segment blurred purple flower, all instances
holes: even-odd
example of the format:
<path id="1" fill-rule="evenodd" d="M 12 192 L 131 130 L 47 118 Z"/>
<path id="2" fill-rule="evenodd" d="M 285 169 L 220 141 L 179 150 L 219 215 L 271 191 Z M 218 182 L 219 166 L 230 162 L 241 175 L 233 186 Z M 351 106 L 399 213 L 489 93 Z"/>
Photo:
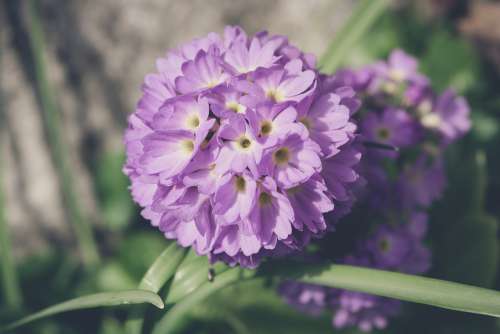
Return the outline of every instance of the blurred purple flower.
<path id="1" fill-rule="evenodd" d="M 471 124 L 469 116 L 469 107 L 467 102 L 463 97 L 457 96 L 453 90 L 449 89 L 439 96 L 437 98 L 434 103 L 434 107 L 432 111 L 428 112 L 424 109 L 420 108 L 421 114 L 421 121 L 423 126 L 431 130 L 436 129 L 443 138 L 443 142 L 447 144 L 459 138 L 469 131 Z"/>
<path id="2" fill-rule="evenodd" d="M 363 118 L 361 122 L 361 132 L 366 139 L 370 141 L 394 146 L 400 148 L 407 147 L 416 143 L 416 132 L 415 125 L 407 112 L 403 110 L 388 107 L 379 115 L 374 112 L 368 112 Z M 385 153 L 396 153 L 393 151 L 378 151 Z"/>
<path id="3" fill-rule="evenodd" d="M 356 327 L 365 333 L 375 329 L 384 329 L 388 324 L 389 318 L 396 316 L 401 311 L 401 302 L 386 298 L 358 292 L 337 289 L 291 281 L 285 281 L 280 285 L 278 290 L 287 303 L 302 311 L 317 315 L 327 308 L 333 312 L 332 325 L 337 328 Z M 340 261 L 346 264 L 416 274 L 422 273 L 428 270 L 430 265 L 430 252 L 423 244 L 426 228 L 426 216 L 419 211 L 410 216 L 409 221 L 400 225 L 381 225 L 365 239 L 359 241 L 355 251 Z"/>
<path id="4" fill-rule="evenodd" d="M 389 108 L 406 109 L 407 114 L 414 124 L 414 128 L 420 127 L 427 134 L 438 134 L 439 144 L 449 144 L 464 135 L 471 127 L 469 106 L 464 98 L 457 95 L 451 88 L 439 95 L 432 89 L 430 79 L 418 71 L 418 60 L 400 50 L 394 50 L 390 55 L 388 61 L 380 61 L 357 70 L 346 69 L 338 72 L 337 79 L 344 85 L 349 85 L 368 99 L 372 99 L 379 108 Z"/>
<path id="5" fill-rule="evenodd" d="M 322 175 L 329 191 L 333 190 L 340 203 L 332 214 L 326 215 L 332 219 L 342 210 L 342 198 L 348 198 L 349 207 L 356 201 L 354 219 L 368 218 L 365 236 L 361 239 L 354 238 L 353 250 L 343 255 L 331 256 L 333 260 L 356 266 L 362 266 L 412 274 L 422 274 L 429 270 L 431 263 L 431 253 L 424 243 L 427 230 L 427 216 L 425 212 L 442 194 L 446 182 L 443 153 L 444 149 L 467 132 L 470 128 L 469 109 L 466 100 L 448 89 L 440 95 L 433 90 L 429 79 L 418 72 L 418 60 L 396 49 L 389 57 L 388 61 L 381 61 L 357 70 L 345 69 L 318 82 L 319 88 L 335 91 L 336 87 L 349 86 L 363 97 L 363 108 L 352 116 L 360 125 L 358 140 L 348 146 L 363 156 L 360 163 L 352 165 L 351 172 L 357 174 L 348 188 L 344 188 L 349 174 L 335 175 L 354 155 L 347 149 L 324 161 Z M 287 302 L 300 310 L 314 314 L 330 309 L 333 313 L 333 325 L 337 328 L 355 327 L 364 332 L 386 328 L 390 319 L 400 312 L 402 304 L 398 301 L 367 294 L 290 281 L 281 283 L 279 291 Z M 323 131 L 311 132 L 311 136 L 321 137 Z M 342 166 L 337 166 L 335 159 L 342 157 Z M 367 143 L 390 145 L 385 148 Z M 397 151 L 386 150 L 391 146 L 396 147 Z M 325 249 L 320 249 L 318 254 L 325 255 Z M 337 184 L 338 179 L 343 179 L 345 183 Z M 314 103 L 321 104 L 321 98 Z M 323 118 L 320 112 L 316 118 Z M 322 140 L 324 146 L 328 141 Z M 350 107 L 351 111 L 358 107 Z"/>
<path id="6" fill-rule="evenodd" d="M 445 188 L 446 180 L 442 158 L 433 158 L 423 154 L 414 162 L 405 166 L 396 185 L 403 207 L 409 209 L 418 207 L 427 208 L 437 199 L 441 196 Z"/>

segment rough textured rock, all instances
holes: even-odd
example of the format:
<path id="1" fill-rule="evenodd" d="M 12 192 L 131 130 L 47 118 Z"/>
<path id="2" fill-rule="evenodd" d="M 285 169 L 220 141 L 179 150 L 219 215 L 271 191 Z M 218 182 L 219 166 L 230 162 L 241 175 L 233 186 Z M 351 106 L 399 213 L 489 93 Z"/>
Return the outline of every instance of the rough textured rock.
<path id="1" fill-rule="evenodd" d="M 264 29 L 288 35 L 293 42 L 302 48 L 319 55 L 324 51 L 336 30 L 350 14 L 353 1 L 313 0 L 309 1 L 295 0 L 265 1 L 231 0 L 210 1 L 202 0 L 147 0 L 108 0 L 74 1 L 41 0 L 39 6 L 46 42 L 45 51 L 49 78 L 56 92 L 64 134 L 79 201 L 87 220 L 98 225 L 101 220 L 92 180 L 92 169 L 95 165 L 95 158 L 102 151 L 121 150 L 121 136 L 126 120 L 126 115 L 133 110 L 144 74 L 154 69 L 154 60 L 166 50 L 182 42 L 211 31 L 222 31 L 225 24 L 240 24 L 250 33 Z M 59 181 L 50 152 L 39 99 L 36 94 L 32 58 L 30 57 L 27 28 L 30 23 L 27 17 L 26 1 L 5 1 L 0 5 L 1 53 L 1 84 L 5 121 L 1 129 L 2 164 L 6 198 L 6 215 L 12 231 L 17 256 L 21 256 L 35 252 L 50 242 L 73 244 L 72 231 L 66 215 Z"/>

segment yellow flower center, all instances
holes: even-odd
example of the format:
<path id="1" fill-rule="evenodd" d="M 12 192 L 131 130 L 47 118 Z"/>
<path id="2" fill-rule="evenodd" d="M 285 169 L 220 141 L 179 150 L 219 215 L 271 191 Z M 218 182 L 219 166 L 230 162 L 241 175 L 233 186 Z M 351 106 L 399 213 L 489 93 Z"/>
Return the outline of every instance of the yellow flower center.
<path id="1" fill-rule="evenodd" d="M 252 143 L 252 141 L 248 138 L 246 136 L 242 136 L 237 140 L 237 144 L 239 148 L 243 150 L 247 150 L 251 147 Z"/>
<path id="2" fill-rule="evenodd" d="M 287 194 L 292 195 L 294 195 L 300 192 L 301 188 L 300 186 L 296 186 L 296 187 L 291 188 L 287 190 Z"/>
<path id="3" fill-rule="evenodd" d="M 417 113 L 422 117 L 432 112 L 432 102 L 427 99 L 426 99 L 418 105 L 417 109 Z"/>
<path id="4" fill-rule="evenodd" d="M 200 124 L 200 120 L 197 114 L 193 114 L 189 116 L 188 116 L 186 120 L 186 124 L 188 129 L 194 130 L 198 128 Z"/>
<path id="5" fill-rule="evenodd" d="M 287 164 L 290 159 L 290 153 L 288 148 L 284 147 L 281 148 L 274 152 L 273 157 L 274 162 L 278 165 L 283 165 Z"/>
<path id="6" fill-rule="evenodd" d="M 263 206 L 271 204 L 272 200 L 272 196 L 265 192 L 261 192 L 261 194 L 259 196 L 259 203 L 262 207 Z"/>
<path id="7" fill-rule="evenodd" d="M 432 129 L 438 128 L 441 124 L 441 118 L 438 114 L 434 113 L 429 113 L 425 115 L 421 118 L 421 120 L 422 124 L 426 127 Z"/>
<path id="8" fill-rule="evenodd" d="M 271 89 L 266 92 L 266 97 L 275 102 L 280 102 L 286 99 L 283 93 L 277 89 Z"/>
<path id="9" fill-rule="evenodd" d="M 300 122 L 309 130 L 311 129 L 313 124 L 312 125 L 312 121 L 309 118 L 305 117 L 304 117 L 300 119 Z"/>
<path id="10" fill-rule="evenodd" d="M 377 137 L 382 140 L 386 140 L 389 139 L 390 135 L 390 131 L 386 128 L 379 128 L 377 131 Z"/>
<path id="11" fill-rule="evenodd" d="M 390 248 L 390 242 L 386 239 L 382 239 L 379 243 L 379 247 L 383 252 L 387 252 Z"/>
<path id="12" fill-rule="evenodd" d="M 269 121 L 266 120 L 261 123 L 260 132 L 261 134 L 265 136 L 269 135 L 272 131 L 272 123 Z"/>
<path id="13" fill-rule="evenodd" d="M 389 77 L 393 80 L 397 82 L 401 82 L 405 79 L 406 75 L 404 71 L 400 69 L 391 69 L 389 72 Z"/>
<path id="14" fill-rule="evenodd" d="M 244 192 L 246 188 L 246 184 L 245 179 L 241 176 L 236 176 L 234 180 L 234 183 L 237 191 L 240 192 Z"/>
<path id="15" fill-rule="evenodd" d="M 225 105 L 226 108 L 236 113 L 242 114 L 245 113 L 246 107 L 241 104 L 235 101 L 227 101 Z"/>
<path id="16" fill-rule="evenodd" d="M 186 153 L 191 154 L 194 150 L 194 142 L 191 140 L 184 140 L 180 143 L 182 150 Z"/>
<path id="17" fill-rule="evenodd" d="M 206 82 L 204 88 L 212 88 L 220 84 L 220 80 L 211 80 L 213 81 Z"/>

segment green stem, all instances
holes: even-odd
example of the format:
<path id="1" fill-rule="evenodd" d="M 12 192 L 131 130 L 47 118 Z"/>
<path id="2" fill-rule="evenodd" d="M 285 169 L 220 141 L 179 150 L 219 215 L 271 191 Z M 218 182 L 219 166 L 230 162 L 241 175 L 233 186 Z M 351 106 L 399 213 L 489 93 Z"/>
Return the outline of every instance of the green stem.
<path id="1" fill-rule="evenodd" d="M 54 160 L 62 188 L 62 192 L 68 208 L 69 219 L 71 220 L 78 243 L 84 264 L 91 268 L 100 262 L 97 248 L 91 227 L 85 220 L 78 202 L 72 183 L 75 179 L 71 172 L 69 165 L 65 146 L 63 140 L 59 115 L 55 101 L 54 95 L 51 89 L 47 75 L 44 54 L 44 40 L 42 26 L 36 8 L 36 1 L 30 0 L 28 8 L 29 18 L 28 30 L 35 70 L 36 84 L 40 98 L 44 115 L 44 124 L 47 131 L 49 144 Z"/>
<path id="2" fill-rule="evenodd" d="M 362 36 L 370 29 L 373 24 L 387 8 L 389 4 L 389 0 L 360 0 L 358 5 L 347 22 L 337 33 L 334 39 L 328 48 L 324 56 L 320 59 L 319 66 L 322 71 L 326 73 L 332 73 L 339 67 L 345 58 L 349 51 Z"/>
<path id="3" fill-rule="evenodd" d="M 10 232 L 7 223 L 5 210 L 4 195 L 3 173 L 4 165 L 3 166 L 4 156 L 3 147 L 0 143 L 0 261 L 2 280 L 2 286 L 3 294 L 7 307 L 14 310 L 20 308 L 22 303 L 22 296 L 18 282 L 17 273 L 11 251 L 12 247 L 10 237 Z M 4 134 L 4 130 L 5 118 L 3 100 L 3 92 L 0 86 L 0 139 Z M 0 45 L 3 45 L 3 36 L 0 32 Z M 0 48 L 0 67 L 2 64 L 2 51 Z M 1 67 L 0 68 L 0 73 L 3 73 Z"/>
<path id="4" fill-rule="evenodd" d="M 10 234 L 5 217 L 5 209 L 3 195 L 3 186 L 2 182 L 3 178 L 0 174 L 0 258 L 2 277 L 2 285 L 4 298 L 7 306 L 12 309 L 19 309 L 21 305 L 21 294 L 19 286 L 14 262 L 12 257 L 11 250 Z M 0 165 L 0 173 L 2 169 Z M 2 156 L 1 152 L 0 150 L 0 156 Z"/>

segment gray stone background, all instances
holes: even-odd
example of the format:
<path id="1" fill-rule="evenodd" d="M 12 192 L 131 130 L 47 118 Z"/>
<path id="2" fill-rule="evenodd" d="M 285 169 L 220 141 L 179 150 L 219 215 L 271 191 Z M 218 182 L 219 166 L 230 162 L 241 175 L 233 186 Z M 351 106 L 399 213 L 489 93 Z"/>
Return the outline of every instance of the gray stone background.
<path id="1" fill-rule="evenodd" d="M 45 51 L 49 79 L 57 95 L 57 99 L 77 195 L 86 219 L 95 224 L 103 224 L 91 178 L 91 169 L 97 154 L 103 151 L 119 151 L 127 114 L 131 113 L 140 94 L 139 88 L 145 74 L 154 70 L 155 59 L 163 54 L 165 50 L 196 36 L 201 36 L 211 31 L 221 32 L 226 24 L 240 24 L 249 34 L 264 29 L 289 36 L 292 42 L 307 51 L 321 55 L 337 29 L 348 17 L 356 1 L 342 0 L 219 0 L 67 0 L 40 0 L 39 7 L 46 42 Z M 49 243 L 74 243 L 55 166 L 49 150 L 39 99 L 34 90 L 35 84 L 32 59 L 28 58 L 29 50 L 27 28 L 31 23 L 28 18 L 26 0 L 4 0 L 0 6 L 0 64 L 3 116 L 0 137 L 1 154 L 0 159 L 7 220 L 11 230 L 16 257 L 37 252 Z"/>

